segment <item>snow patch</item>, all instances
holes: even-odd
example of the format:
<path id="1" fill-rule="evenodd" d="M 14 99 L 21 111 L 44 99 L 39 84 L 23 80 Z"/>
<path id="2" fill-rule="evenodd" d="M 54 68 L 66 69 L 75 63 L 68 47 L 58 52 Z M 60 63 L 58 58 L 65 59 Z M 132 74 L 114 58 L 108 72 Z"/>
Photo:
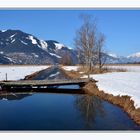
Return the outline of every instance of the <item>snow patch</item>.
<path id="1" fill-rule="evenodd" d="M 25 42 L 21 40 L 20 39 L 21 43 L 22 43 L 26 45 L 27 45 L 29 44 Z"/>
<path id="2" fill-rule="evenodd" d="M 58 73 L 52 74 L 48 77 L 53 77 L 59 74 L 61 72 L 56 72 Z"/>
<path id="3" fill-rule="evenodd" d="M 36 38 L 35 40 L 34 37 L 30 35 L 29 34 L 28 39 L 30 39 L 32 42 L 32 44 L 37 44 Z"/>
<path id="4" fill-rule="evenodd" d="M 119 58 L 118 57 L 116 54 L 110 53 L 108 55 L 115 58 Z"/>
<path id="5" fill-rule="evenodd" d="M 1 30 L 1 32 L 6 32 L 8 30 Z"/>
<path id="6" fill-rule="evenodd" d="M 62 57 L 57 55 L 53 53 L 49 53 L 49 54 L 58 58 L 62 58 Z"/>
<path id="7" fill-rule="evenodd" d="M 62 44 L 58 43 L 54 43 L 56 47 L 57 50 L 58 48 L 58 50 L 63 48 L 65 46 Z"/>
<path id="8" fill-rule="evenodd" d="M 63 66 L 63 69 L 67 71 L 73 71 L 71 70 L 75 71 L 78 71 L 78 66 Z"/>
<path id="9" fill-rule="evenodd" d="M 16 33 L 12 35 L 9 37 L 12 39 L 16 34 Z"/>
<path id="10" fill-rule="evenodd" d="M 5 56 L 5 59 L 6 57 L 9 61 L 13 62 L 14 61 L 10 58 Z"/>
<path id="11" fill-rule="evenodd" d="M 11 43 L 15 42 L 15 40 L 14 38 L 11 42 Z"/>
<path id="12" fill-rule="evenodd" d="M 0 54 L 4 54 L 3 50 L 2 52 L 1 50 Z"/>
<path id="13" fill-rule="evenodd" d="M 48 44 L 43 40 L 40 41 L 41 47 L 43 50 L 47 50 Z"/>
<path id="14" fill-rule="evenodd" d="M 70 50 L 72 50 L 74 49 L 70 47 L 66 47 Z"/>

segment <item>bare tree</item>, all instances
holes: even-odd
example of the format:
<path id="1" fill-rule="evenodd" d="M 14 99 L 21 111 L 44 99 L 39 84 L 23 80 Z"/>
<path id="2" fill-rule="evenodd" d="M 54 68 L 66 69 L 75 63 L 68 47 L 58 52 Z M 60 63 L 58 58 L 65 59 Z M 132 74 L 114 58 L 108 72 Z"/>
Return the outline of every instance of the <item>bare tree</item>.
<path id="1" fill-rule="evenodd" d="M 82 64 L 83 62 L 88 68 L 88 77 L 89 79 L 89 75 L 93 65 L 93 61 L 91 60 L 93 60 L 94 50 L 96 42 L 96 24 L 95 20 L 93 20 L 92 21 L 91 16 L 87 15 L 82 15 L 81 18 L 82 16 L 83 23 L 80 29 L 77 31 L 75 41 L 74 39 L 75 45 L 76 47 L 78 52 L 80 61 L 82 60 Z"/>
<path id="2" fill-rule="evenodd" d="M 72 61 L 70 55 L 67 53 L 66 53 L 62 56 L 62 60 L 61 58 L 60 63 L 63 65 L 72 65 Z"/>
<path id="3" fill-rule="evenodd" d="M 101 72 L 104 65 L 106 61 L 106 56 L 104 52 L 103 53 L 103 48 L 105 40 L 105 38 L 104 34 L 100 33 L 97 39 L 96 45 L 97 55 L 97 60 L 99 68 L 99 72 Z"/>
<path id="4" fill-rule="evenodd" d="M 79 63 L 87 66 L 88 79 L 90 74 L 90 73 L 93 67 L 97 65 L 98 63 L 100 73 L 105 61 L 105 56 L 103 52 L 103 48 L 105 40 L 105 36 L 101 33 L 99 34 L 97 30 L 97 26 L 95 18 L 94 20 L 90 15 L 82 15 L 83 24 L 82 25 L 76 33 L 76 37 L 74 41 L 76 47 L 78 52 Z"/>

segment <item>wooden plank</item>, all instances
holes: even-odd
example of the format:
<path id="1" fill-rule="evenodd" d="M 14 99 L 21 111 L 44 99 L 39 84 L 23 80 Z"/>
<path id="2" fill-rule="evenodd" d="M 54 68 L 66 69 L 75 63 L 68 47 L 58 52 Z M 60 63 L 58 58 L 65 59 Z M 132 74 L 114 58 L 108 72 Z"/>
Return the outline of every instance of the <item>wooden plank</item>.
<path id="1" fill-rule="evenodd" d="M 62 81 L 58 80 L 60 81 L 52 80 L 27 80 L 13 81 L 8 81 L 0 82 L 0 85 L 5 86 L 42 86 L 57 85 L 67 85 L 76 84 L 80 84 L 88 82 L 88 79 L 81 79 L 79 80 L 62 80 L 64 81 L 60 80 Z"/>

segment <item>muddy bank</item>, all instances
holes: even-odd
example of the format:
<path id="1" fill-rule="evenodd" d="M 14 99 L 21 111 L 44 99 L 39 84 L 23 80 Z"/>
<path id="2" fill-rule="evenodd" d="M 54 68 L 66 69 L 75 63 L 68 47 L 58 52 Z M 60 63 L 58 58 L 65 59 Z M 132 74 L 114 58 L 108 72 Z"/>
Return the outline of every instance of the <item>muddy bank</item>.
<path id="1" fill-rule="evenodd" d="M 86 84 L 83 88 L 83 90 L 89 94 L 97 96 L 104 100 L 108 101 L 109 102 L 122 108 L 130 117 L 130 118 L 136 122 L 136 124 L 140 125 L 140 108 L 138 108 L 136 109 L 134 105 L 134 101 L 132 100 L 130 96 L 115 96 L 111 94 L 104 93 L 103 91 L 99 91 L 98 86 L 97 88 L 96 82 L 92 81 L 90 81 L 90 82 Z"/>

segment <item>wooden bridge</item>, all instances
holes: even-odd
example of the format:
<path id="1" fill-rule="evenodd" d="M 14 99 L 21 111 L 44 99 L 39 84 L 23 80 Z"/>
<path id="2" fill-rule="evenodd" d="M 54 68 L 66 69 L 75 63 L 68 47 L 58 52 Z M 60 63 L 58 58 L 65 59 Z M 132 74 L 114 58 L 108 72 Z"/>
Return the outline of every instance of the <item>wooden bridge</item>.
<path id="1" fill-rule="evenodd" d="M 89 80 L 90 79 L 81 79 L 77 80 L 27 80 L 11 81 L 0 81 L 1 90 L 4 91 L 4 90 L 9 91 L 16 91 L 14 92 L 19 91 L 45 91 L 52 88 L 53 89 L 55 89 L 55 87 L 67 85 L 79 85 L 81 87 L 85 85 Z M 67 90 L 68 92 L 68 89 L 64 89 Z"/>

